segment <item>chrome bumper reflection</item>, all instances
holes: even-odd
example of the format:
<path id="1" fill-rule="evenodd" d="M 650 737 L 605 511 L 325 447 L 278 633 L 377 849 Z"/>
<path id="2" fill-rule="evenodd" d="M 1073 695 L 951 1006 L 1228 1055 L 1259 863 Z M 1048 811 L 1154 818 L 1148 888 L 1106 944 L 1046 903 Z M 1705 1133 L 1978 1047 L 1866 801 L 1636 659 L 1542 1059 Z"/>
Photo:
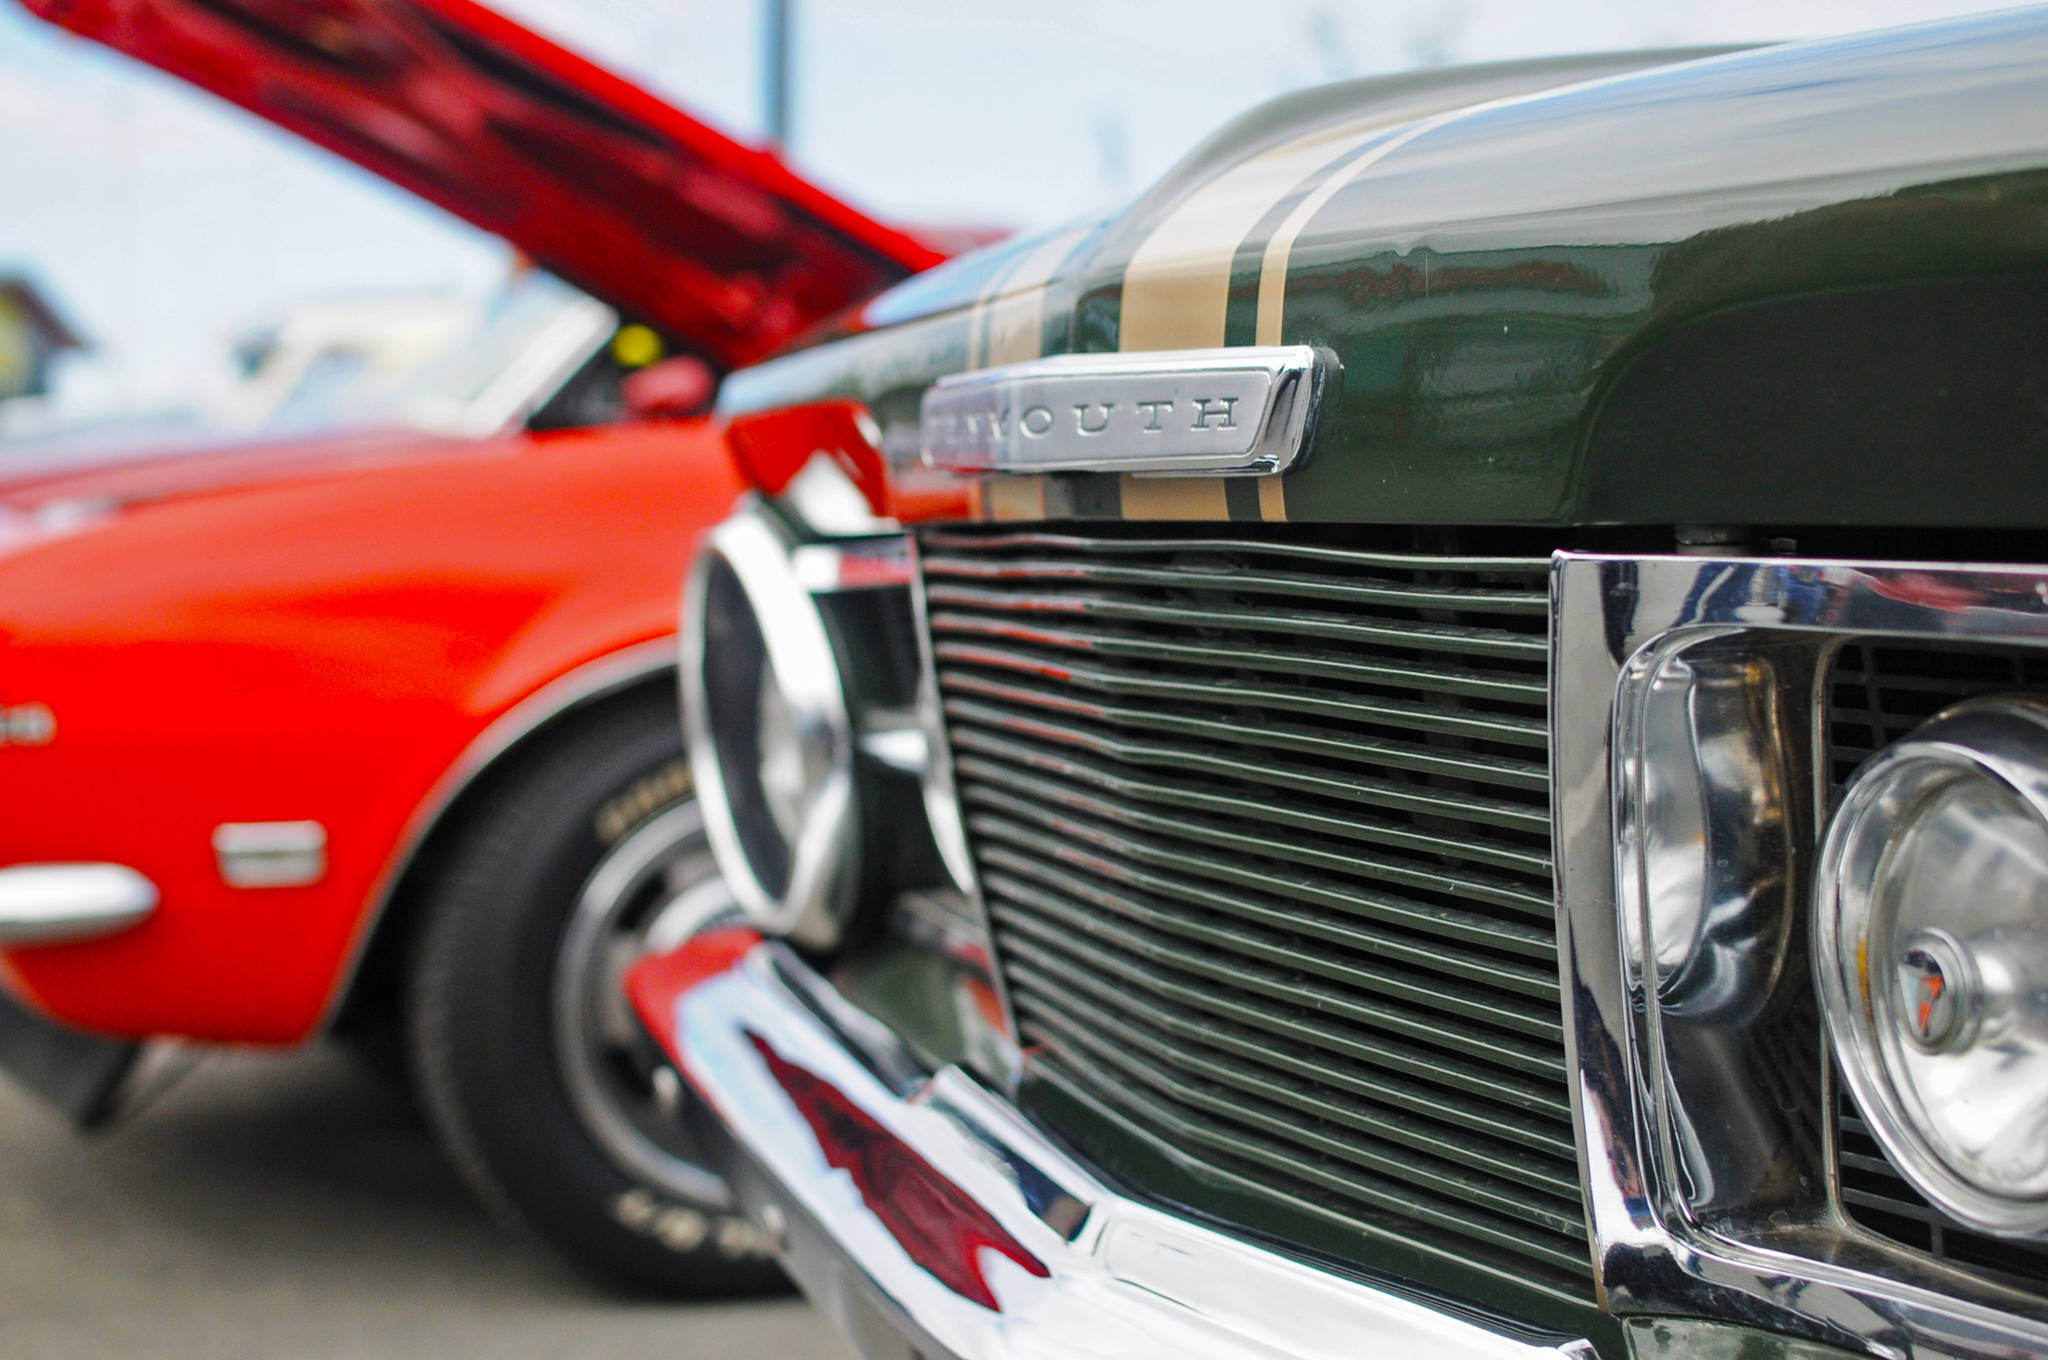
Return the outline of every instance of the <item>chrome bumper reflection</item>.
<path id="1" fill-rule="evenodd" d="M 867 1354 L 952 1356 L 1273 1356 L 1592 1357 L 1587 1343 L 1509 1335 L 1402 1295 L 1330 1274 L 1118 1197 L 1031 1129 L 1017 1113 L 957 1068 L 923 1072 L 892 1033 L 841 1000 L 785 948 L 728 931 L 639 966 L 628 984 L 641 1013 L 699 1096 L 743 1207 L 780 1240 L 784 1262 L 811 1297 Z"/>

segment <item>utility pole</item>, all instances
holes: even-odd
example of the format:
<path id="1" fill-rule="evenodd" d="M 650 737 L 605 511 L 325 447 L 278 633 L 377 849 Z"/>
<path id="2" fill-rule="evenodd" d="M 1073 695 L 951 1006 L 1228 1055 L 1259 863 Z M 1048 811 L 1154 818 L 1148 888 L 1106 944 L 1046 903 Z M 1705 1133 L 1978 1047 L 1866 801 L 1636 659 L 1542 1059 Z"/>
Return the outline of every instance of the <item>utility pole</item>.
<path id="1" fill-rule="evenodd" d="M 796 0 L 764 0 L 764 120 L 768 138 L 777 149 L 786 152 L 791 139 L 791 74 L 793 39 L 793 11 Z"/>

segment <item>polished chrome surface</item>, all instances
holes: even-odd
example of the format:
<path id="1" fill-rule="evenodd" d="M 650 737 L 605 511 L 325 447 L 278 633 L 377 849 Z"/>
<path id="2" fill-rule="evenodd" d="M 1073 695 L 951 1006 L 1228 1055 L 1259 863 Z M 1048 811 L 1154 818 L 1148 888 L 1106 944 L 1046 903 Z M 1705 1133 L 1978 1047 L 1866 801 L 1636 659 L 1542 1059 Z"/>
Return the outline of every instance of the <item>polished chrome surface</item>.
<path id="1" fill-rule="evenodd" d="M 1676 646 L 1644 656 L 1633 669 L 1618 722 L 1617 763 L 1634 835 L 1621 845 L 1623 875 L 1642 882 L 1645 912 L 1621 923 L 1637 953 L 1647 955 L 1664 1015 L 1720 1024 L 1749 1019 L 1769 996 L 1785 957 L 1790 918 L 1788 895 L 1799 880 L 1810 815 L 1787 753 L 1801 748 L 1814 667 L 1808 655 L 1770 653 L 1737 641 L 1695 640 L 1700 645 Z"/>
<path id="2" fill-rule="evenodd" d="M 110 863 L 53 863 L 16 865 L 0 869 L 0 944 L 43 944 L 98 937 L 124 930 L 146 921 L 160 901 L 155 883 L 131 867 Z"/>
<path id="3" fill-rule="evenodd" d="M 719 878 L 704 838 L 702 816 L 694 803 L 682 803 L 658 815 L 607 851 L 584 883 L 557 950 L 550 1002 L 556 1061 L 568 1099 L 585 1130 L 614 1164 L 637 1180 L 680 1197 L 701 1208 L 728 1207 L 731 1197 L 723 1182 L 701 1164 L 701 1153 L 687 1133 L 676 1126 L 659 1078 L 668 1071 L 641 1061 L 639 1029 L 619 988 L 626 969 L 644 953 L 677 949 L 695 934 L 738 916 L 737 904 Z"/>
<path id="4" fill-rule="evenodd" d="M 1297 463 L 1329 376 L 1331 357 L 1305 345 L 1110 354 L 1063 355 L 943 377 L 922 396 L 922 458 L 928 466 L 961 471 L 1029 472 L 1076 471 L 1148 472 L 1165 474 L 1278 473 Z"/>
<path id="5" fill-rule="evenodd" d="M 1624 1333 L 1630 1360 L 1844 1360 L 1847 1353 L 1835 1347 L 1740 1326 L 1686 1318 L 1635 1318 L 1626 1321 Z"/>
<path id="6" fill-rule="evenodd" d="M 310 820 L 223 824 L 216 827 L 210 838 L 220 876 L 227 885 L 240 888 L 262 888 L 304 886 L 318 882 L 327 872 L 327 831 L 321 822 Z"/>
<path id="7" fill-rule="evenodd" d="M 1833 1199 L 1827 1133 L 1832 1103 L 1801 931 L 1789 928 L 1826 776 L 1815 699 L 1818 672 L 1845 638 L 1927 638 L 2048 645 L 2048 572 L 2038 568 L 1950 567 L 1748 558 L 1629 558 L 1560 553 L 1553 568 L 1553 777 L 1563 980 L 1595 1263 L 1607 1303 L 1619 1314 L 1704 1316 L 1793 1334 L 1878 1355 L 2014 1356 L 2048 1349 L 2040 1302 L 1881 1240 L 1845 1219 Z"/>
<path id="8" fill-rule="evenodd" d="M 854 770 L 856 734 L 837 655 L 810 588 L 796 570 L 796 541 L 772 514 L 757 505 L 736 514 L 712 533 L 688 580 L 683 611 L 683 709 L 694 781 L 717 862 L 741 907 L 765 932 L 821 947 L 834 943 L 851 908 L 859 825 Z M 777 694 L 792 740 L 817 753 L 817 769 L 796 769 L 795 802 L 786 808 L 773 795 L 773 775 L 754 746 L 764 692 Z"/>
<path id="9" fill-rule="evenodd" d="M 729 1139 L 729 1178 L 749 1214 L 780 1232 L 784 1262 L 818 1305 L 870 1355 L 990 1358 L 1007 1356 L 1350 1357 L 1365 1354 L 1501 1360 L 1592 1355 L 1585 1343 L 1521 1338 L 1425 1300 L 1322 1272 L 1115 1195 L 959 1068 L 924 1071 L 891 1033 L 844 1003 L 785 948 L 757 944 L 720 968 L 679 968 L 700 979 L 672 999 L 674 1046 L 681 1070 Z"/>
<path id="10" fill-rule="evenodd" d="M 2048 1232 L 2048 909 L 2048 706 L 2026 697 L 1974 699 L 1948 709 L 1872 759 L 1853 781 L 1828 835 L 1817 884 L 1813 936 L 1823 1007 L 1846 1080 L 1867 1122 L 1893 1162 L 1932 1203 L 1965 1225 L 2014 1237 Z"/>
<path id="11" fill-rule="evenodd" d="M 1805 970 L 1791 926 L 1794 897 L 1803 889 L 1814 818 L 1797 755 L 1808 748 L 1815 661 L 1810 649 L 1772 647 L 1745 635 L 1673 635 L 1635 654 L 1624 674 L 1614 725 L 1618 873 L 1639 900 L 1618 923 L 1642 987 L 1657 999 L 1647 1016 L 1645 1042 L 1671 1080 L 1652 1089 L 1670 1130 L 1671 1155 L 1689 1215 L 1704 1219 L 1757 1220 L 1797 1211 L 1809 1190 L 1789 1168 L 1819 1159 L 1823 1110 L 1801 1092 L 1822 1061 L 1806 995 Z"/>
<path id="12" fill-rule="evenodd" d="M 764 932 L 824 950 L 847 935 L 857 914 L 879 908 L 894 892 L 935 886 L 943 876 L 919 791 L 934 760 L 929 729 L 919 713 L 910 541 L 900 533 L 807 542 L 777 510 L 755 500 L 714 531 L 691 573 L 684 600 L 683 702 L 692 767 L 713 848 L 741 906 Z"/>

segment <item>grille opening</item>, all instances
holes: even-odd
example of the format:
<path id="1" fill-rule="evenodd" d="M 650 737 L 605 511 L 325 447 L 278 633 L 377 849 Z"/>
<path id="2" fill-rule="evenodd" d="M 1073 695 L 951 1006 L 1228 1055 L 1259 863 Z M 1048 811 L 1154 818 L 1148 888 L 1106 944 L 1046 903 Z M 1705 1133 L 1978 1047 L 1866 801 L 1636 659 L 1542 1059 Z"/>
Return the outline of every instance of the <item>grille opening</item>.
<path id="1" fill-rule="evenodd" d="M 1939 647 L 1854 643 L 1840 649 L 1829 677 L 1828 738 L 1831 776 L 1837 796 L 1863 760 L 1903 737 L 1943 709 L 1966 698 L 2048 688 L 2048 658 L 2037 652 L 1953 645 Z"/>
<path id="2" fill-rule="evenodd" d="M 1035 1074 L 1136 1133 L 1238 1204 L 1248 1196 L 1581 1303 L 1593 1293 L 1566 1082 L 1557 977 L 1548 800 L 1547 557 L 1454 557 L 1287 526 L 1145 526 L 1069 530 L 930 530 L 919 538 L 933 647 L 962 806 L 995 932 L 997 954 Z"/>
<path id="3" fill-rule="evenodd" d="M 1926 1201 L 1891 1163 L 1848 1094 L 1838 1083 L 1837 1152 L 1843 1208 L 1851 1218 L 1877 1234 L 1995 1282 L 2039 1294 L 2048 1291 L 2048 1244 L 2017 1241 L 1993 1236 L 1960 1225 Z"/>
<path id="4" fill-rule="evenodd" d="M 2048 658 L 2041 653 L 1988 647 L 1856 643 L 1841 649 L 1829 677 L 1827 735 L 1834 804 L 1861 763 L 1950 705 L 1978 695 L 2048 690 Z M 2027 1243 L 1994 1236 L 1957 1223 L 1925 1200 L 1887 1157 L 1838 1078 L 1836 1121 L 1839 1191 L 1844 1212 L 1869 1231 L 1995 1282 L 2040 1294 L 2048 1292 L 2048 1244 Z"/>

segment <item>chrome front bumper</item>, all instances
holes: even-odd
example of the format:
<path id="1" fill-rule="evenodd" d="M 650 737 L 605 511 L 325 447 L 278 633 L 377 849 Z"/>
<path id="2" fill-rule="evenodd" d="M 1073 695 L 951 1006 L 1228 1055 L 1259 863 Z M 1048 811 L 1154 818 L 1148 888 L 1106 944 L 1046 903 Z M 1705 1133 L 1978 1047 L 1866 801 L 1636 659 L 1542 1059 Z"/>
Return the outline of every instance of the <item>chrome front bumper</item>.
<path id="1" fill-rule="evenodd" d="M 891 1032 L 845 1002 L 787 950 L 743 931 L 724 931 L 640 964 L 627 982 L 638 1011 L 700 1099 L 690 1105 L 744 1209 L 779 1241 L 783 1262 L 811 1298 L 866 1355 L 901 1360 L 906 1348 L 928 1357 L 1082 1356 L 1273 1357 L 1592 1357 L 1586 1341 L 1515 1335 L 1406 1295 L 1294 1261 L 1129 1200 L 1108 1189 L 961 1069 L 923 1070 Z"/>

